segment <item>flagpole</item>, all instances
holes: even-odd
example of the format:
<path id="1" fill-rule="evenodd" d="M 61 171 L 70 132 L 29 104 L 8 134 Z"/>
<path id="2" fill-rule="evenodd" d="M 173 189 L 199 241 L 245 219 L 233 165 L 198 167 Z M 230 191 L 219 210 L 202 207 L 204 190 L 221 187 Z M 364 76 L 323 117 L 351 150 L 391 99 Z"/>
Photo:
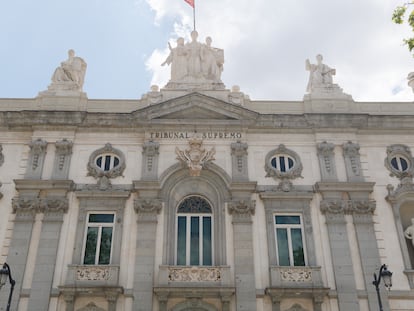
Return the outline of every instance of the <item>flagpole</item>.
<path id="1" fill-rule="evenodd" d="M 193 27 L 195 32 L 196 30 L 196 23 L 195 18 L 196 14 L 195 9 L 195 4 L 196 0 L 194 0 L 193 13 Z"/>

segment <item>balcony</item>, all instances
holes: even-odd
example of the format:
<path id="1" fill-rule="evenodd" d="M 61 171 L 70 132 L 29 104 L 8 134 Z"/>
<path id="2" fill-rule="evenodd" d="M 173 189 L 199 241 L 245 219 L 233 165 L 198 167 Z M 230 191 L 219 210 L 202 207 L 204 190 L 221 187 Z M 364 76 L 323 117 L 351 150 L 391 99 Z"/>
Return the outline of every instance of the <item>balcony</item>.
<path id="1" fill-rule="evenodd" d="M 323 286 L 321 275 L 321 267 L 295 266 L 270 266 L 271 287 L 303 288 L 319 288 Z"/>

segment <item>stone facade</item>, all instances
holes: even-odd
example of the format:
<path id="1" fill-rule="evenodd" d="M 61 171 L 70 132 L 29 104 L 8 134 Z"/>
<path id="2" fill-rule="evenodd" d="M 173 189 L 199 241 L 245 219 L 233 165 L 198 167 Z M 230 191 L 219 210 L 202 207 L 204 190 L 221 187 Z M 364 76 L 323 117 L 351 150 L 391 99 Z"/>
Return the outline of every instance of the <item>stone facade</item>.
<path id="1" fill-rule="evenodd" d="M 173 80 L 163 89 L 153 86 L 150 92 L 138 100 L 89 100 L 81 88 L 83 83 L 67 91 L 64 79 L 54 79 L 52 88 L 33 99 L 0 99 L 0 212 L 0 263 L 9 262 L 16 283 L 11 310 L 68 311 L 88 310 L 129 311 L 281 311 L 296 310 L 319 311 L 366 311 L 379 309 L 372 276 L 385 262 L 393 273 L 393 289 L 389 292 L 381 291 L 384 310 L 404 311 L 414 309 L 414 227 L 410 227 L 414 214 L 413 157 L 414 107 L 412 103 L 357 103 L 331 83 L 314 82 L 302 102 L 253 101 L 236 87 L 228 91 L 218 77 L 210 87 L 206 78 L 192 82 L 188 73 L 184 80 Z M 0 310 L 10 287 L 6 284 L 0 291 Z M 317 73 L 317 65 L 309 63 L 308 70 Z"/>

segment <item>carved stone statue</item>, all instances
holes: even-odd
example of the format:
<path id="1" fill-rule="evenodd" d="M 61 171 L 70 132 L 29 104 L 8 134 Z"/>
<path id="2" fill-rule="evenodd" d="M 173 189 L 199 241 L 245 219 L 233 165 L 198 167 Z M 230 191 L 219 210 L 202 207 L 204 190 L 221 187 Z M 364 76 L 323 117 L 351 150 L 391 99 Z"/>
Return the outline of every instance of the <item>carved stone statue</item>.
<path id="1" fill-rule="evenodd" d="M 308 58 L 306 61 L 306 70 L 310 71 L 309 81 L 307 87 L 307 92 L 311 93 L 317 87 L 332 86 L 333 83 L 332 76 L 336 74 L 336 70 L 331 68 L 325 64 L 322 63 L 323 58 L 321 54 L 316 55 L 317 64 L 311 64 Z"/>
<path id="2" fill-rule="evenodd" d="M 406 238 L 407 239 L 411 240 L 411 242 L 414 248 L 414 218 L 412 218 L 411 221 L 412 224 L 405 229 L 404 234 Z"/>
<path id="3" fill-rule="evenodd" d="M 223 70 L 224 58 L 224 54 L 223 50 L 211 46 L 212 41 L 211 37 L 207 37 L 205 44 L 198 42 L 198 35 L 197 31 L 191 31 L 191 41 L 186 43 L 182 37 L 177 39 L 177 46 L 174 48 L 169 44 L 170 53 L 166 60 L 160 65 L 171 65 L 171 78 L 169 82 L 166 86 L 167 89 L 197 89 L 224 89 L 224 85 L 221 81 L 221 74 Z"/>
<path id="4" fill-rule="evenodd" d="M 74 50 L 70 49 L 68 52 L 68 58 L 65 62 L 64 60 L 59 67 L 57 67 L 52 77 L 52 83 L 49 87 L 49 90 L 63 90 L 78 91 L 82 91 L 83 86 L 84 82 L 84 78 L 87 66 L 86 62 L 81 58 L 75 56 Z"/>
<path id="5" fill-rule="evenodd" d="M 187 76 L 187 58 L 188 52 L 184 45 L 184 38 L 181 37 L 177 39 L 177 47 L 173 49 L 169 43 L 170 53 L 166 60 L 160 65 L 164 66 L 166 64 L 171 65 L 171 81 L 179 81 L 183 79 Z"/>

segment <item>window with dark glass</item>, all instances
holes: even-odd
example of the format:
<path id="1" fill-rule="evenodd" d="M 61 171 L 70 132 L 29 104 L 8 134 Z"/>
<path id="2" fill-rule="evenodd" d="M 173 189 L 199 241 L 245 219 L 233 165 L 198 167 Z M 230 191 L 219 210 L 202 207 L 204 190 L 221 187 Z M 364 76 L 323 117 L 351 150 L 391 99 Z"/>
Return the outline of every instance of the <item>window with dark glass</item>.
<path id="1" fill-rule="evenodd" d="M 290 171 L 293 167 L 295 162 L 294 163 L 294 159 L 290 156 L 288 155 L 276 155 L 271 159 L 271 163 L 272 167 L 281 172 L 286 172 Z"/>
<path id="2" fill-rule="evenodd" d="M 97 167 L 106 172 L 116 167 L 120 164 L 120 159 L 116 155 L 110 154 L 101 154 L 96 158 L 95 163 Z"/>
<path id="3" fill-rule="evenodd" d="M 402 172 L 406 171 L 408 168 L 408 162 L 404 157 L 398 156 L 396 156 L 392 158 L 390 162 L 391 162 L 392 167 L 396 170 Z"/>
<path id="4" fill-rule="evenodd" d="M 208 201 L 201 197 L 197 196 L 192 196 L 183 200 L 180 204 L 177 211 L 177 246 L 176 259 L 177 265 L 197 265 L 212 266 L 212 243 L 213 239 L 212 234 L 212 209 Z"/>
<path id="5" fill-rule="evenodd" d="M 111 213 L 90 213 L 88 216 L 87 227 L 84 250 L 83 264 L 90 265 L 105 265 L 110 264 L 111 260 L 112 247 L 114 224 L 115 214 Z"/>
<path id="6" fill-rule="evenodd" d="M 300 215 L 275 215 L 274 220 L 276 239 L 276 246 L 278 261 L 279 266 L 305 266 L 306 262 L 304 247 L 304 241 L 302 223 Z"/>

